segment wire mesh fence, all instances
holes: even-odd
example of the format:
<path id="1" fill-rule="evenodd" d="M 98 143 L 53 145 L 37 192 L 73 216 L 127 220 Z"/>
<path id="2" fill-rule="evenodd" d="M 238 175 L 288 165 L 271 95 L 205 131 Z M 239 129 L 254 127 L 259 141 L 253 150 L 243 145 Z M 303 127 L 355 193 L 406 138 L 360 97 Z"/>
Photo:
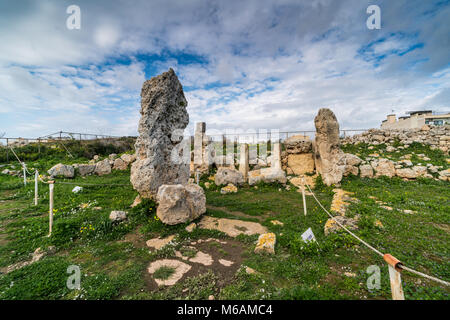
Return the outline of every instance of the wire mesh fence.
<path id="1" fill-rule="evenodd" d="M 258 157 L 267 153 L 270 154 L 274 143 L 279 142 L 283 143 L 289 138 L 300 135 L 307 137 L 313 140 L 315 136 L 315 131 L 309 130 L 288 131 L 272 130 L 260 130 L 257 132 L 231 132 L 206 134 L 208 141 L 214 147 L 216 155 L 222 155 L 233 154 L 238 157 L 240 150 L 240 145 L 243 143 L 249 144 L 249 150 L 251 158 Z M 124 137 L 99 134 L 69 132 L 65 131 L 59 131 L 54 133 L 36 138 L 28 138 L 0 137 L 0 162 L 8 162 L 12 159 L 11 155 L 10 148 L 18 148 L 33 145 L 37 154 L 40 154 L 42 147 L 53 143 L 65 151 L 68 157 L 73 157 L 71 148 L 69 143 L 77 142 L 83 143 L 94 142 L 111 143 L 118 140 L 126 138 L 136 139 L 138 137 L 132 136 Z M 340 137 L 343 138 L 366 131 L 366 129 L 352 129 L 348 130 L 340 130 Z M 185 139 L 190 139 L 192 151 L 194 144 L 194 136 L 187 135 Z"/>

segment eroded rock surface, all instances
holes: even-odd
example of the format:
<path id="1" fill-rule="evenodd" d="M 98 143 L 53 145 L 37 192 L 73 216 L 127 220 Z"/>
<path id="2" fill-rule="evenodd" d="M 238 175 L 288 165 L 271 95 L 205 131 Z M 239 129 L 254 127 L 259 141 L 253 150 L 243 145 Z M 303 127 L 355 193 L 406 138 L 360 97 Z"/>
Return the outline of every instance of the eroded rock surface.
<path id="1" fill-rule="evenodd" d="M 179 184 L 175 185 L 161 185 L 156 198 L 159 204 L 157 210 L 157 215 L 161 220 L 164 223 L 172 225 L 183 223 L 191 221 L 197 218 L 201 215 L 206 212 L 206 199 L 203 188 L 195 184 L 189 184 L 185 186 Z"/>
<path id="2" fill-rule="evenodd" d="M 187 105 L 182 86 L 174 72 L 171 68 L 169 71 L 144 82 L 141 93 L 141 117 L 138 130 L 139 134 L 135 146 L 137 160 L 132 164 L 130 180 L 133 186 L 143 198 L 155 198 L 160 186 L 164 185 L 187 184 L 189 177 L 189 153 L 187 154 L 188 160 L 184 161 L 186 156 L 183 152 L 184 144 L 182 134 L 189 121 L 189 117 L 186 109 Z"/>
<path id="3" fill-rule="evenodd" d="M 339 125 L 335 115 L 330 109 L 323 108 L 319 110 L 318 114 L 315 118 L 315 122 L 316 132 L 314 148 L 316 169 L 321 175 L 324 183 L 328 186 L 339 183 L 342 179 L 345 169 L 345 165 L 338 165 L 338 163 L 344 155 L 344 154 L 340 148 L 339 131 Z"/>

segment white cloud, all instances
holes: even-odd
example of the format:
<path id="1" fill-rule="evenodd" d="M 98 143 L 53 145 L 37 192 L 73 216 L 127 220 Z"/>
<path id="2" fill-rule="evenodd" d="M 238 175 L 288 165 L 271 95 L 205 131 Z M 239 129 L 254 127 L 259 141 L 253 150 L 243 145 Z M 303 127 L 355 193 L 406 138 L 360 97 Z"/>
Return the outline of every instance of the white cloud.
<path id="1" fill-rule="evenodd" d="M 448 94 L 450 85 L 448 23 L 449 8 L 444 6 L 436 9 L 438 1 L 414 2 L 408 11 L 404 10 L 405 1 L 379 1 L 382 12 L 382 30 L 370 31 L 365 27 L 367 1 L 354 0 L 338 1 L 323 0 L 311 1 L 286 0 L 282 1 L 232 1 L 214 2 L 203 0 L 181 1 L 136 1 L 132 4 L 120 1 L 78 1 L 82 14 L 81 30 L 65 29 L 66 4 L 60 1 L 26 2 L 19 8 L 12 1 L 0 8 L 0 113 L 0 131 L 18 135 L 42 135 L 55 126 L 65 130 L 103 132 L 113 134 L 137 134 L 140 89 L 146 77 L 144 70 L 152 70 L 151 77 L 173 66 L 186 90 L 191 129 L 194 121 L 206 121 L 209 129 L 240 128 L 278 128 L 284 130 L 313 130 L 313 119 L 319 107 L 330 107 L 336 114 L 343 128 L 375 127 L 393 109 L 398 113 L 417 108 L 448 109 Z M 163 54 L 163 60 L 143 61 L 140 55 Z M 424 47 L 401 56 L 397 54 L 420 42 Z M 202 61 L 184 61 L 181 54 L 200 56 Z M 375 42 L 365 54 L 359 50 Z M 376 61 L 377 55 L 388 54 L 380 61 Z M 11 125 L 10 117 L 17 120 Z"/>

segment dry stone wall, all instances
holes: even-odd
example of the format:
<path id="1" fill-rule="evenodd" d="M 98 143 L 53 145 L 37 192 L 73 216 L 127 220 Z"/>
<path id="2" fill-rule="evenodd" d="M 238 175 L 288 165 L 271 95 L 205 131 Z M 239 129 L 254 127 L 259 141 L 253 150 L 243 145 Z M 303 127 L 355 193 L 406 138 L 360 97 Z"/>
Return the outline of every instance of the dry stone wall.
<path id="1" fill-rule="evenodd" d="M 393 130 L 371 129 L 363 133 L 347 137 L 341 140 L 341 144 L 350 144 L 365 143 L 373 145 L 376 145 L 384 143 L 389 145 L 397 141 L 402 145 L 409 145 L 415 142 L 430 145 L 432 149 L 439 149 L 448 155 L 450 148 L 450 125 L 432 127 L 425 125 L 420 129 L 398 130 Z"/>

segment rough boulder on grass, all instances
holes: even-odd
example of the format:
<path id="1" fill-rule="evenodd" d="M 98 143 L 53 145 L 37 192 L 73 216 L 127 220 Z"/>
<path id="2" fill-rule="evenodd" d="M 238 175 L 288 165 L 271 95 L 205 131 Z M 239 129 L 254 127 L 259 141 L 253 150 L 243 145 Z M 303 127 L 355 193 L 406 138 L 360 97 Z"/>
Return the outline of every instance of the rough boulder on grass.
<path id="1" fill-rule="evenodd" d="M 73 178 L 75 175 L 75 170 L 73 166 L 69 165 L 64 165 L 60 163 L 59 163 L 47 171 L 51 178 L 60 177 L 69 178 Z"/>
<path id="2" fill-rule="evenodd" d="M 203 189 L 199 186 L 195 184 L 189 184 L 184 186 L 180 184 L 176 185 L 163 185 L 159 187 L 156 199 L 159 205 L 156 212 L 159 219 L 164 223 L 172 225 L 189 222 L 197 218 L 206 212 L 206 198 Z"/>

